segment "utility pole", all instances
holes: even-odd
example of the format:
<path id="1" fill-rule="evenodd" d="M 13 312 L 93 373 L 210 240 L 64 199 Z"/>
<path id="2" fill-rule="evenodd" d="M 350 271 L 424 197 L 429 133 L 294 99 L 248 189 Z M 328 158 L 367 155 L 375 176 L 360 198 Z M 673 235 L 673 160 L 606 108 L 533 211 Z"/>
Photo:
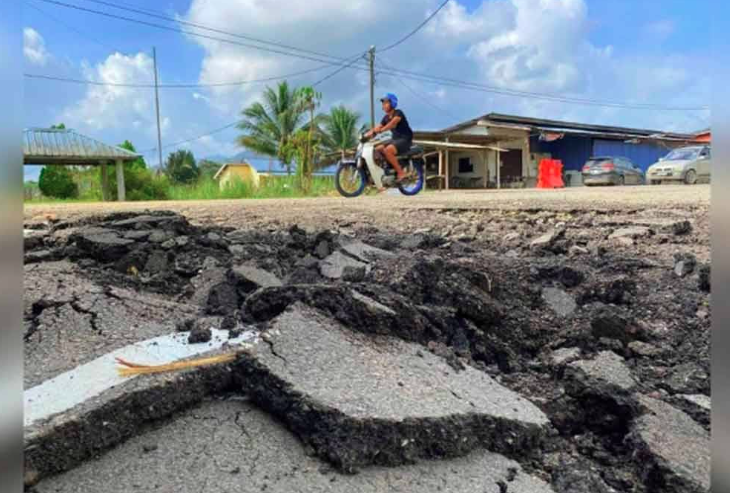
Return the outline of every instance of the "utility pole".
<path id="1" fill-rule="evenodd" d="M 162 156 L 161 134 L 160 121 L 159 101 L 158 90 L 158 78 L 156 58 L 156 51 L 154 46 L 152 50 L 153 56 L 154 82 L 155 86 L 155 99 L 156 115 L 157 125 L 158 143 L 158 147 L 159 165 L 158 170 L 162 170 L 163 165 Z"/>
<path id="2" fill-rule="evenodd" d="M 374 70 L 375 50 L 375 46 L 371 46 L 369 50 L 369 60 L 370 82 L 370 112 L 371 128 L 375 127 L 375 116 L 374 93 L 375 77 Z"/>

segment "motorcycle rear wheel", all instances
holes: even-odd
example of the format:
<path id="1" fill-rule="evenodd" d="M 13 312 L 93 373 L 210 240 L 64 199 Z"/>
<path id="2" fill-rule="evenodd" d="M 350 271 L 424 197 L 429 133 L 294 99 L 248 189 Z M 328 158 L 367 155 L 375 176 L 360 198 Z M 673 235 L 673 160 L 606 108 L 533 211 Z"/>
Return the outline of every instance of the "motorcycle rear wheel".
<path id="1" fill-rule="evenodd" d="M 412 174 L 413 178 L 410 179 L 398 185 L 399 190 L 403 195 L 410 196 L 418 194 L 423 188 L 425 180 L 423 165 L 420 160 L 411 160 L 404 168 L 404 172 Z"/>

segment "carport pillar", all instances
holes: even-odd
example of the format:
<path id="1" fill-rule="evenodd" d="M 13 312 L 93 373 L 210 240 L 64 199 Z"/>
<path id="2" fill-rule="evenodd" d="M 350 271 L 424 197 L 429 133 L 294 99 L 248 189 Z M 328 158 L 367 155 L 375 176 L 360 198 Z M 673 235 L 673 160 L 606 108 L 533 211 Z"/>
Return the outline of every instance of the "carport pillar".
<path id="1" fill-rule="evenodd" d="M 485 168 L 484 179 L 484 183 L 483 185 L 485 189 L 488 187 L 488 176 L 489 172 L 488 161 L 488 153 L 485 149 L 485 151 L 483 151 L 483 160 Z"/>
<path id="2" fill-rule="evenodd" d="M 101 177 L 102 201 L 109 201 L 109 183 L 107 165 L 106 161 L 100 161 L 101 171 Z"/>
<path id="3" fill-rule="evenodd" d="M 497 150 L 499 151 L 496 151 L 497 155 L 496 169 L 497 187 L 499 189 L 501 189 L 501 151 Z"/>
<path id="4" fill-rule="evenodd" d="M 450 170 L 449 155 L 449 151 L 448 147 L 445 151 L 445 189 L 448 190 L 450 189 Z"/>
<path id="5" fill-rule="evenodd" d="M 116 162 L 117 193 L 118 201 L 125 201 L 125 187 L 123 167 L 123 162 L 120 158 Z"/>
<path id="6" fill-rule="evenodd" d="M 445 174 L 444 176 L 443 157 L 443 151 L 439 149 L 438 154 L 438 171 L 439 181 L 441 178 L 439 177 L 444 177 L 444 182 L 446 181 Z M 439 183 L 439 190 L 441 190 L 440 181 Z"/>

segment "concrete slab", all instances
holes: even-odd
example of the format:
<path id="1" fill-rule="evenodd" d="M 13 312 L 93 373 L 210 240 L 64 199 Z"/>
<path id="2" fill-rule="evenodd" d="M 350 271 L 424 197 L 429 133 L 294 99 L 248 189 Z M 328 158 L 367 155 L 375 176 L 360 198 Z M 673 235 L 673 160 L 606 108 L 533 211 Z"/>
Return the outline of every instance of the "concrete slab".
<path id="1" fill-rule="evenodd" d="M 38 493 L 128 493 L 146 491 L 185 493 L 221 493 L 225 492 L 250 493 L 329 493 L 351 492 L 356 493 L 461 493 L 468 492 L 491 493 L 549 493 L 554 492 L 546 483 L 525 473 L 517 463 L 499 455 L 482 451 L 449 461 L 426 461 L 398 468 L 369 468 L 356 475 L 342 475 L 330 469 L 327 464 L 309 455 L 302 444 L 268 415 L 247 403 L 237 400 L 209 401 L 183 413 L 173 421 L 157 429 L 133 438 L 94 461 L 88 462 L 69 472 L 43 481 L 35 488 Z"/>
<path id="2" fill-rule="evenodd" d="M 297 303 L 272 321 L 262 337 L 267 343 L 257 345 L 252 356 L 242 356 L 236 363 L 234 374 L 243 391 L 250 394 L 254 402 L 278 416 L 322 457 L 346 472 L 372 464 L 392 466 L 423 458 L 460 456 L 480 448 L 521 457 L 527 456 L 539 443 L 549 426 L 549 419 L 535 405 L 497 383 L 485 373 L 470 367 L 458 372 L 449 366 L 444 359 L 424 351 L 421 346 L 388 337 L 376 337 L 350 331 L 303 304 Z"/>
<path id="3" fill-rule="evenodd" d="M 203 397 L 230 389 L 231 384 L 230 373 L 225 365 L 204 367 L 189 371 L 140 377 L 121 377 L 117 374 L 115 356 L 140 364 L 160 364 L 195 356 L 211 355 L 241 348 L 241 344 L 254 339 L 253 332 L 245 332 L 235 339 L 228 339 L 227 332 L 215 330 L 213 339 L 207 344 L 187 344 L 188 333 L 183 332 L 133 344 L 107 354 L 28 390 L 24 393 L 25 437 L 25 469 L 34 477 L 43 477 L 67 470 L 138 433 L 146 422 L 159 419 L 199 402 Z"/>

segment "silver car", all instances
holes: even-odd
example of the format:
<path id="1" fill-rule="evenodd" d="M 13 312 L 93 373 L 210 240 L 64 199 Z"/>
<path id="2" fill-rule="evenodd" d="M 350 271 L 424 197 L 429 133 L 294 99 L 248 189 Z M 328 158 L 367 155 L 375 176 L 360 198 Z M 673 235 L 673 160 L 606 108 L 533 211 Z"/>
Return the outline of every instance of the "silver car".
<path id="1" fill-rule="evenodd" d="M 687 184 L 694 184 L 700 181 L 709 183 L 711 171 L 711 151 L 709 146 L 698 145 L 694 146 L 679 148 L 673 150 L 658 162 L 649 167 L 646 174 L 646 183 L 650 185 L 657 184 L 664 182 L 683 182 Z"/>

